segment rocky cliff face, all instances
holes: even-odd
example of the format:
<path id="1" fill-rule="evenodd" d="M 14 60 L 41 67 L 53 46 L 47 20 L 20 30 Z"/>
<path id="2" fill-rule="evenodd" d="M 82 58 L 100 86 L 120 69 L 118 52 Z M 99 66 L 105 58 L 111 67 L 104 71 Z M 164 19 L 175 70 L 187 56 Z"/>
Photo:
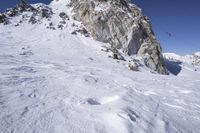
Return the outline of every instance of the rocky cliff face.
<path id="1" fill-rule="evenodd" d="M 163 60 L 162 52 L 160 44 L 158 43 L 152 30 L 150 22 L 146 16 L 144 16 L 142 12 L 136 5 L 132 4 L 125 0 L 71 0 L 71 5 L 74 13 L 73 17 L 74 19 L 83 23 L 94 39 L 104 42 L 109 43 L 114 47 L 119 50 L 120 49 L 128 55 L 132 55 L 137 54 L 142 56 L 146 65 L 153 70 L 161 74 L 166 74 L 166 70 L 164 65 Z"/>

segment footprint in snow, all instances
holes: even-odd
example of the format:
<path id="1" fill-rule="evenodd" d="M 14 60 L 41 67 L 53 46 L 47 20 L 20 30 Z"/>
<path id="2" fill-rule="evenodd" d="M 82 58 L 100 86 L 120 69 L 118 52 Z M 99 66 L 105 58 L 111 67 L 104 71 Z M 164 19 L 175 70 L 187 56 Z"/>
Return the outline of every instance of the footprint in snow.
<path id="1" fill-rule="evenodd" d="M 98 78 L 91 76 L 85 76 L 83 77 L 85 82 L 92 84 L 94 84 L 98 82 Z"/>
<path id="2" fill-rule="evenodd" d="M 104 97 L 99 99 L 95 98 L 88 98 L 87 100 L 87 104 L 92 105 L 102 105 L 110 103 L 118 100 L 120 97 L 116 95 L 117 96 Z"/>
<path id="3" fill-rule="evenodd" d="M 96 99 L 92 98 L 88 98 L 87 101 L 88 104 L 93 105 L 100 105 L 101 103 Z"/>
<path id="4" fill-rule="evenodd" d="M 91 57 L 87 58 L 92 61 L 95 60 Z"/>
<path id="5" fill-rule="evenodd" d="M 34 54 L 30 51 L 25 51 L 22 53 L 20 53 L 21 56 L 28 57 L 33 55 Z"/>
<path id="6" fill-rule="evenodd" d="M 119 117 L 123 118 L 132 122 L 136 122 L 139 117 L 139 115 L 134 111 L 128 108 L 125 112 L 119 113 L 118 114 Z"/>
<path id="7" fill-rule="evenodd" d="M 21 117 L 24 116 L 27 112 L 28 114 L 29 108 L 28 107 L 25 107 L 22 113 L 21 112 Z"/>

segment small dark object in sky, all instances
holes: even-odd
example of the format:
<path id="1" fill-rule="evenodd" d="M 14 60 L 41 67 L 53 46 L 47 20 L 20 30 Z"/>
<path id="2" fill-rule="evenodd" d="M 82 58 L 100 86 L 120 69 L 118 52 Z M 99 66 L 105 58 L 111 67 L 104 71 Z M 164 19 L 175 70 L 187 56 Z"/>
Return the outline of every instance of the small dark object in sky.
<path id="1" fill-rule="evenodd" d="M 172 37 L 172 34 L 168 32 L 165 33 L 170 37 Z"/>

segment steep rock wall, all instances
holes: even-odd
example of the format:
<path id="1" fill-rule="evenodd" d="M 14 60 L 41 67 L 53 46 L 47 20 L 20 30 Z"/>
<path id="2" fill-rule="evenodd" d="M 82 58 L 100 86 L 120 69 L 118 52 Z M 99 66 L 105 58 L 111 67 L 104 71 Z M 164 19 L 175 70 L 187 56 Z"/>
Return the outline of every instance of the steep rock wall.
<path id="1" fill-rule="evenodd" d="M 161 74 L 166 74 L 166 70 L 163 61 L 162 51 L 160 45 L 157 41 L 151 27 L 150 21 L 147 17 L 143 15 L 142 11 L 135 5 L 124 0 L 71 0 L 70 4 L 73 8 L 74 15 L 73 16 L 74 19 L 83 23 L 89 31 L 93 37 L 95 39 L 99 41 L 109 43 L 118 49 L 122 49 L 125 54 L 130 55 L 137 54 L 143 56 L 145 64 L 150 68 L 155 71 Z"/>

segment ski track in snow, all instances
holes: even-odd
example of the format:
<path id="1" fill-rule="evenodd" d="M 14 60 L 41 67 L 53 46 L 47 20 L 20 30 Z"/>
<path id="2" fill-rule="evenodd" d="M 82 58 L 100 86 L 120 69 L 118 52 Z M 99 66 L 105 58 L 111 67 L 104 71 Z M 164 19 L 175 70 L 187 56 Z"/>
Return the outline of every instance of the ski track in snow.
<path id="1" fill-rule="evenodd" d="M 178 76 L 167 76 L 152 74 L 145 71 L 139 72 L 133 72 L 127 69 L 123 62 L 118 62 L 107 57 L 106 53 L 101 51 L 101 43 L 79 35 L 75 36 L 61 30 L 52 31 L 42 27 L 27 26 L 16 28 L 2 27 L 1 24 L 0 29 L 0 133 L 92 133 L 96 132 L 101 133 L 188 133 L 192 132 L 197 133 L 200 131 L 200 77 L 199 73 L 194 73 L 192 68 L 183 69 Z M 31 35 L 27 36 L 30 31 L 31 28 Z"/>

